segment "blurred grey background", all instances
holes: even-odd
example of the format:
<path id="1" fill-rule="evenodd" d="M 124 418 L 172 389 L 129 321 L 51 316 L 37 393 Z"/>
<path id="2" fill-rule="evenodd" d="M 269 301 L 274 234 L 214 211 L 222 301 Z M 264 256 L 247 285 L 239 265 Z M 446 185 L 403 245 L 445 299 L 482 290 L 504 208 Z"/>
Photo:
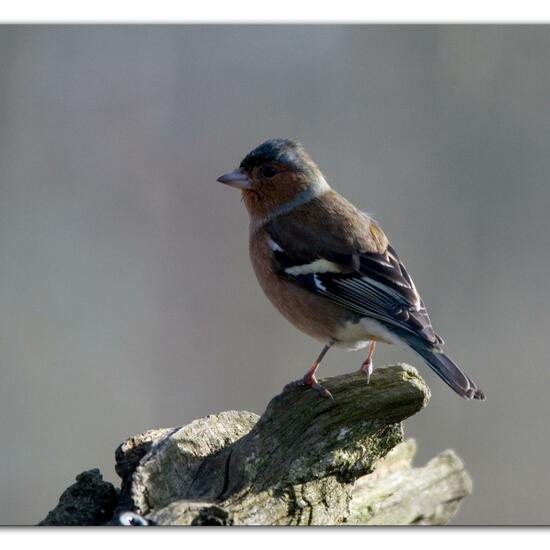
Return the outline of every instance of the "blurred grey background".
<path id="1" fill-rule="evenodd" d="M 485 403 L 462 401 L 412 355 L 393 347 L 379 346 L 374 364 L 406 360 L 419 367 L 434 392 L 430 406 L 406 424 L 407 434 L 419 439 L 419 465 L 450 446 L 459 452 L 475 482 L 475 494 L 464 502 L 455 524 L 549 523 L 550 383 L 549 355 L 550 267 L 550 27 L 540 26 L 2 26 L 0 38 L 0 524 L 36 524 L 56 503 L 59 495 L 83 469 L 99 466 L 107 479 L 115 481 L 113 449 L 128 436 L 154 427 L 181 425 L 206 414 L 233 408 L 260 412 L 285 383 L 300 376 L 321 347 L 286 323 L 262 295 L 247 259 L 247 216 L 237 193 L 215 182 L 218 175 L 235 167 L 249 150 L 270 137 L 293 137 L 302 141 L 334 187 L 360 207 L 375 214 L 410 270 L 450 353 L 481 385 L 489 397 Z M 363 354 L 333 351 L 322 366 L 322 377 L 357 369 Z"/>

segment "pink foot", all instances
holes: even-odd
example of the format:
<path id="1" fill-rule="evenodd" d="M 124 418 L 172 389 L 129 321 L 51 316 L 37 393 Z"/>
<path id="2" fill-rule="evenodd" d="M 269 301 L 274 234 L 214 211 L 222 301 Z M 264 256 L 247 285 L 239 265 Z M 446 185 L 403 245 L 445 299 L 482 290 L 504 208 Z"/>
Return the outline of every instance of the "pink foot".
<path id="1" fill-rule="evenodd" d="M 371 383 L 370 382 L 370 378 L 372 374 L 373 370 L 373 366 L 372 361 L 371 359 L 366 359 L 361 366 L 360 370 L 366 375 L 367 379 L 367 384 Z"/>
<path id="2" fill-rule="evenodd" d="M 289 383 L 284 387 L 284 391 L 293 387 L 298 386 L 306 386 L 310 387 L 316 391 L 320 396 L 334 400 L 334 398 L 330 391 L 320 384 L 314 375 L 310 377 L 307 373 L 303 378 L 297 380 Z"/>

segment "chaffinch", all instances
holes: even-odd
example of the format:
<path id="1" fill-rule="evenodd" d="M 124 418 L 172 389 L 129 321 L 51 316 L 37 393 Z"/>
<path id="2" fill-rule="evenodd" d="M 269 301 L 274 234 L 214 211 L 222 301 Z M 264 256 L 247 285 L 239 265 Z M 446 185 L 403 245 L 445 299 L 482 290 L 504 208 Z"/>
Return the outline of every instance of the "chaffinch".
<path id="1" fill-rule="evenodd" d="M 368 347 L 367 357 L 360 367 L 369 380 L 372 369 L 372 357 L 377 341 L 412 348 L 458 394 L 467 399 L 485 399 L 484 393 L 442 350 L 443 340 L 434 331 L 424 304 L 409 274 L 378 224 L 331 188 L 316 165 L 300 143 L 285 139 L 273 139 L 262 144 L 248 154 L 237 169 L 218 178 L 219 182 L 241 190 L 243 201 L 250 215 L 249 252 L 254 271 L 264 292 L 281 314 L 300 330 L 324 343 L 324 348 L 302 379 L 293 383 L 310 386 L 324 396 L 333 397 L 316 379 L 316 372 L 327 351 L 334 345 L 353 350 Z"/>

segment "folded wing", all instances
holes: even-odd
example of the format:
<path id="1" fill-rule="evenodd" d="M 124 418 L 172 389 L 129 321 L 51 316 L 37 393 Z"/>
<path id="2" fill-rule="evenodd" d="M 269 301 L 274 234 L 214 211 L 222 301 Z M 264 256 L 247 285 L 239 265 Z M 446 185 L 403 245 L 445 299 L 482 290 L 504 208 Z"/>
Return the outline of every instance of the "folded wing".
<path id="1" fill-rule="evenodd" d="M 434 332 L 424 304 L 409 274 L 392 246 L 388 244 L 382 252 L 363 250 L 334 235 L 322 240 L 312 239 L 307 230 L 297 225 L 290 231 L 280 231 L 274 223 L 268 230 L 271 238 L 275 269 L 279 275 L 360 315 L 371 317 L 421 340 L 433 347 L 441 345 L 444 341 Z M 290 234 L 292 238 L 284 237 Z"/>
<path id="2" fill-rule="evenodd" d="M 273 268 L 280 276 L 361 316 L 376 319 L 421 356 L 424 360 L 453 390 L 466 399 L 485 399 L 484 394 L 472 380 L 440 349 L 444 341 L 434 332 L 425 306 L 408 272 L 380 228 L 372 220 L 365 221 L 367 229 L 373 232 L 373 238 L 355 238 L 352 233 L 341 226 L 325 229 L 316 234 L 311 225 L 283 219 L 274 221 L 266 228 L 270 237 L 270 244 L 273 254 Z"/>

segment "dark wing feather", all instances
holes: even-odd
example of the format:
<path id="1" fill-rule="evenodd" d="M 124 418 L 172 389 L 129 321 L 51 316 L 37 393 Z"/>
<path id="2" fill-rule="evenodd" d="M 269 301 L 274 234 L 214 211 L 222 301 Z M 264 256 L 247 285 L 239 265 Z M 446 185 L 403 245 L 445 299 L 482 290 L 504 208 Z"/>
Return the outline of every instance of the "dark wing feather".
<path id="1" fill-rule="evenodd" d="M 354 272 L 359 268 L 359 261 L 356 248 L 345 235 L 341 235 L 336 231 L 315 231 L 311 226 L 303 224 L 288 216 L 276 218 L 268 224 L 267 231 L 274 242 L 278 244 L 281 250 L 277 257 L 281 264 L 289 267 L 306 264 L 322 258 L 340 265 L 343 271 Z"/>
<path id="2" fill-rule="evenodd" d="M 394 250 L 385 239 L 377 241 L 381 246 L 374 246 L 368 251 L 337 226 L 335 231 L 323 231 L 323 240 L 312 234 L 311 224 L 307 229 L 300 223 L 287 224 L 283 229 L 281 222 L 268 224 L 267 230 L 272 240 L 274 269 L 281 276 L 360 315 L 376 319 L 404 341 L 423 358 L 426 362 L 453 390 L 466 399 L 485 399 L 484 393 L 440 348 L 444 341 L 434 332 L 424 304 L 419 295 L 410 276 Z M 381 230 L 374 225 L 375 230 L 380 236 Z"/>
<path id="3" fill-rule="evenodd" d="M 346 239 L 333 235 L 326 236 L 322 241 L 307 234 L 308 230 L 297 224 L 292 231 L 279 231 L 277 225 L 273 224 L 267 228 L 273 242 L 277 244 L 274 251 L 274 266 L 279 275 L 358 314 L 379 320 L 389 327 L 398 329 L 399 334 L 419 339 L 430 346 L 438 346 L 443 343 L 440 337 L 435 334 L 425 307 L 407 271 L 390 244 L 384 252 L 369 252 L 353 246 Z M 333 264 L 330 272 L 299 273 L 300 266 L 306 266 L 318 260 L 325 260 Z M 292 238 L 284 237 L 291 234 Z"/>

